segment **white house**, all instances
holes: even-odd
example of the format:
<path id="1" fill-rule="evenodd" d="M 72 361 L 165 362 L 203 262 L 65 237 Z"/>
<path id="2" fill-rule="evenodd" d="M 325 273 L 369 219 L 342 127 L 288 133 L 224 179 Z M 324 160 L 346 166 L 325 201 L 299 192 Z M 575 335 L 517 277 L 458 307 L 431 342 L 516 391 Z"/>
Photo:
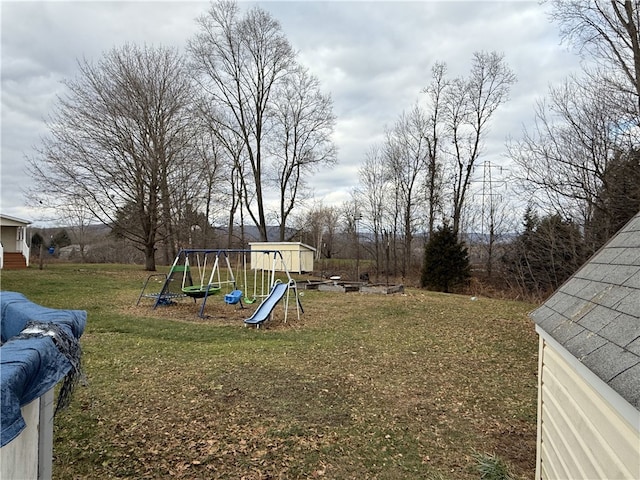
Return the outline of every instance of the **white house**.
<path id="1" fill-rule="evenodd" d="M 25 268 L 29 265 L 30 249 L 27 243 L 27 228 L 31 223 L 30 221 L 17 218 L 2 214 L 0 214 L 0 269 L 8 269 Z"/>
<path id="2" fill-rule="evenodd" d="M 640 479 L 640 212 L 540 307 L 531 314 L 539 336 L 539 374 L 536 479 Z"/>

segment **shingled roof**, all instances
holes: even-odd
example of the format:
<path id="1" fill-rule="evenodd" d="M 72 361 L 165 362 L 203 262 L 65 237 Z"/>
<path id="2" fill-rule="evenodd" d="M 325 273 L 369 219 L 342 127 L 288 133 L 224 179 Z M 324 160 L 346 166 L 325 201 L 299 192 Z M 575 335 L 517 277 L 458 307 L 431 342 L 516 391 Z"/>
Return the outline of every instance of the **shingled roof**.
<path id="1" fill-rule="evenodd" d="M 531 313 L 531 317 L 540 327 L 587 367 L 638 410 L 640 410 L 640 212 L 624 227 L 565 283 L 540 307 Z"/>

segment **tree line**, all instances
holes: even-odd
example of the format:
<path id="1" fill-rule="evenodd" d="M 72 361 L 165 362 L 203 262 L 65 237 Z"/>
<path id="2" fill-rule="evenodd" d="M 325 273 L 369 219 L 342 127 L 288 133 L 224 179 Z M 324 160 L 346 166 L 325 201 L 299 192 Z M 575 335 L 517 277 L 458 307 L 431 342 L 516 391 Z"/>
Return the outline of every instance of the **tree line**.
<path id="1" fill-rule="evenodd" d="M 300 62 L 277 21 L 257 5 L 242 13 L 237 3 L 227 0 L 213 4 L 197 21 L 200 31 L 189 41 L 186 56 L 171 47 L 126 45 L 114 48 L 97 61 L 80 60 L 78 77 L 66 81 L 67 92 L 60 98 L 48 122 L 49 135 L 30 162 L 30 173 L 37 183 L 31 195 L 35 202 L 63 211 L 82 212 L 82 219 L 104 223 L 144 252 L 146 269 L 155 270 L 158 245 L 165 259 L 174 258 L 180 245 L 187 245 L 194 229 L 204 233 L 203 244 L 212 224 L 226 216 L 230 239 L 235 225 L 245 225 L 245 215 L 258 227 L 262 241 L 267 240 L 267 200 L 272 200 L 279 206 L 274 219 L 280 226 L 281 240 L 294 206 L 308 194 L 305 179 L 318 167 L 332 165 L 337 157 L 331 138 L 335 122 L 331 98 L 322 92 L 318 80 Z"/>
<path id="2" fill-rule="evenodd" d="M 640 2 L 629 0 L 597 1 L 553 0 L 551 18 L 558 26 L 563 39 L 578 51 L 583 59 L 582 70 L 566 79 L 561 85 L 551 86 L 547 96 L 536 104 L 534 127 L 524 130 L 521 138 L 510 140 L 507 145 L 509 155 L 518 167 L 515 178 L 523 195 L 531 199 L 523 221 L 524 230 L 518 238 L 506 263 L 515 283 L 522 291 L 554 290 L 588 258 L 593 254 L 640 209 Z"/>
<path id="3" fill-rule="evenodd" d="M 482 235 L 475 241 L 485 252 L 484 272 L 487 277 L 497 276 L 517 292 L 542 296 L 557 288 L 640 209 L 640 2 L 628 0 L 601 1 L 557 0 L 550 2 L 550 18 L 558 25 L 563 39 L 583 55 L 583 69 L 555 86 L 535 105 L 533 128 L 523 130 L 521 137 L 506 139 L 506 152 L 512 166 L 509 176 L 503 179 L 513 187 L 516 197 L 527 199 L 519 226 L 513 214 L 515 198 L 502 200 L 490 190 L 484 191 L 493 165 L 482 161 L 484 137 L 497 110 L 506 102 L 515 77 L 501 55 L 495 52 L 475 52 L 468 77 L 448 78 L 446 63 L 436 63 L 422 97 L 388 129 L 383 144 L 372 146 L 361 167 L 359 185 L 354 191 L 354 202 L 364 213 L 373 237 L 373 258 L 378 259 L 388 241 L 395 243 L 400 272 L 405 273 L 420 258 L 413 254 L 412 238 L 428 238 L 422 262 L 422 284 L 449 290 L 449 280 L 463 281 L 470 274 L 463 225 L 472 230 L 482 224 Z M 468 201 L 474 176 L 482 182 L 481 202 Z M 450 273 L 440 278 L 439 268 L 447 257 Z M 515 238 L 500 235 L 519 231 Z"/>
<path id="4" fill-rule="evenodd" d="M 113 49 L 97 62 L 81 60 L 78 78 L 66 81 L 68 93 L 61 98 L 48 123 L 50 134 L 29 164 L 37 185 L 32 198 L 75 216 L 80 222 L 97 219 L 144 252 L 146 269 L 154 270 L 156 259 L 170 260 L 180 246 L 199 242 L 206 247 L 214 234 L 213 224 L 225 225 L 227 247 L 244 240 L 244 225 L 254 224 L 262 241 L 269 239 L 268 225 L 278 225 L 278 240 L 304 239 L 317 248 L 319 257 L 366 256 L 377 271 L 390 270 L 402 277 L 425 267 L 425 244 L 438 233 L 458 243 L 462 253 L 470 231 L 482 224 L 480 240 L 486 274 L 505 277 L 515 289 L 543 292 L 556 287 L 640 208 L 640 66 L 639 1 L 549 1 L 551 15 L 564 39 L 584 56 L 584 68 L 550 90 L 535 106 L 533 127 L 506 141 L 505 151 L 512 166 L 507 177 L 524 212 L 519 220 L 514 217 L 516 198 L 502 198 L 490 189 L 493 164 L 485 157 L 485 139 L 498 110 L 507 103 L 517 77 L 499 52 L 473 52 L 467 75 L 451 77 L 445 61 L 435 62 L 417 101 L 386 128 L 384 140 L 365 152 L 351 199 L 342 206 L 325 206 L 319 201 L 302 210 L 300 201 L 310 198 L 307 181 L 315 170 L 332 166 L 338 159 L 331 137 L 335 124 L 331 97 L 323 93 L 318 79 L 301 64 L 276 19 L 257 6 L 242 12 L 235 2 L 219 1 L 198 19 L 198 33 L 189 41 L 185 56 L 173 48 L 129 45 Z M 352 248 L 335 238 L 352 236 Z M 277 211 L 269 211 L 268 201 L 278 204 Z M 484 189 L 473 188 L 480 178 Z"/>

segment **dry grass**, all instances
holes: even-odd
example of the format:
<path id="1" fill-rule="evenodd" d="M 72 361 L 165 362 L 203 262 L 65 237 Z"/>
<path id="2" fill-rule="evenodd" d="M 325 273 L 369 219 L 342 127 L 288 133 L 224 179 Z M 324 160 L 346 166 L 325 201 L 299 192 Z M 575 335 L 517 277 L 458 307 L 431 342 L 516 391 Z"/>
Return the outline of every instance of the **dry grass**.
<path id="1" fill-rule="evenodd" d="M 302 301 L 306 312 L 299 322 L 292 314 L 287 324 L 282 323 L 282 307 L 277 307 L 275 320 L 265 329 L 242 328 L 242 320 L 250 313 L 225 304 L 218 298 L 209 298 L 206 319 L 197 318 L 197 307 L 187 301 L 171 307 L 134 306 L 145 273 L 129 267 L 55 265 L 43 271 L 7 272 L 2 279 L 2 288 L 19 291 L 47 306 L 88 309 L 90 322 L 82 339 L 88 384 L 77 391 L 72 406 L 56 418 L 54 453 L 54 478 L 88 478 L 289 479 L 321 477 L 335 479 L 477 479 L 476 453 L 498 454 L 520 478 L 534 477 L 537 344 L 532 324 L 525 315 L 531 304 L 440 294 L 411 289 L 404 295 L 383 296 L 306 291 Z"/>

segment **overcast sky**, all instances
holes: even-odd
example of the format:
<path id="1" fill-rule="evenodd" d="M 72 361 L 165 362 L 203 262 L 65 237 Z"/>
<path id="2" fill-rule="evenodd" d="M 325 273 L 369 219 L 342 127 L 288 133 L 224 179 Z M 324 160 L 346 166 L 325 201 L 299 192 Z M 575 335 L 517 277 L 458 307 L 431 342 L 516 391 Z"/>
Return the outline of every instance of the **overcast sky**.
<path id="1" fill-rule="evenodd" d="M 429 82 L 431 68 L 436 61 L 445 61 L 452 76 L 467 75 L 473 53 L 480 50 L 501 52 L 519 80 L 512 90 L 510 101 L 495 113 L 482 162 L 505 164 L 504 146 L 507 136 L 519 137 L 523 124 L 532 124 L 534 102 L 546 94 L 549 85 L 557 83 L 579 67 L 578 58 L 560 43 L 557 27 L 548 20 L 548 7 L 536 1 L 435 1 L 389 2 L 367 1 L 345 2 L 288 1 L 259 3 L 278 20 L 302 63 L 319 78 L 324 91 L 332 96 L 337 121 L 334 138 L 338 151 L 338 167 L 315 175 L 310 183 L 316 198 L 329 205 L 342 203 L 356 184 L 358 169 L 368 149 L 383 139 L 386 126 L 391 126 L 401 113 L 420 99 L 422 90 Z M 62 80 L 76 76 L 76 60 L 83 57 L 97 60 L 105 51 L 128 42 L 169 45 L 183 48 L 196 31 L 194 19 L 208 10 L 209 2 L 64 2 L 14 2 L 1 0 L 1 178 L 0 209 L 2 213 L 38 222 L 43 218 L 41 212 L 26 207 L 23 186 L 30 181 L 26 171 L 26 157 L 31 156 L 46 131 L 44 120 L 54 108 L 56 96 L 63 92 Z"/>

